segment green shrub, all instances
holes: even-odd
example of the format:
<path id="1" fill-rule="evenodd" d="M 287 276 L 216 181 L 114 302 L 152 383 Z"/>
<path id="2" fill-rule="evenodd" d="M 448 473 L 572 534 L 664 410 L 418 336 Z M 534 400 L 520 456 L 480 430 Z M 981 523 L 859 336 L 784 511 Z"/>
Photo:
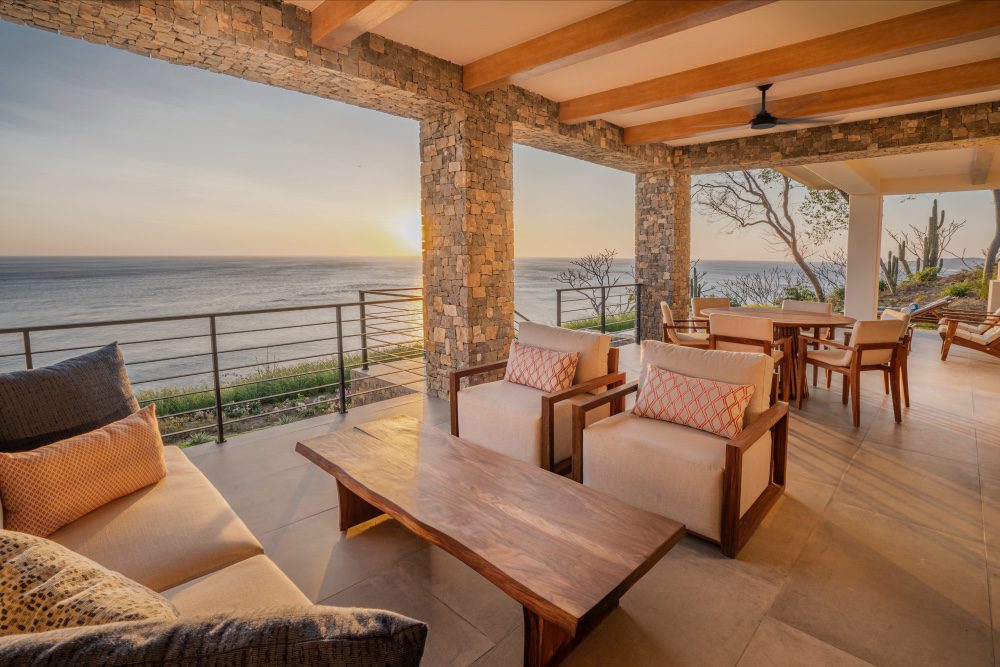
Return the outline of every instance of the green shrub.
<path id="1" fill-rule="evenodd" d="M 207 431 L 197 431 L 190 434 L 188 438 L 181 445 L 181 447 L 187 447 L 201 444 L 213 441 L 214 437 Z"/>
<path id="2" fill-rule="evenodd" d="M 931 266 L 919 271 L 914 274 L 917 281 L 922 282 L 929 282 L 934 280 L 939 277 L 940 269 L 938 266 Z"/>
<path id="3" fill-rule="evenodd" d="M 635 327 L 635 312 L 628 312 L 614 315 L 607 315 L 605 319 L 606 331 L 610 333 L 628 330 Z M 562 327 L 575 330 L 584 329 L 589 329 L 595 331 L 600 331 L 600 316 L 594 316 L 586 318 L 563 323 Z"/>
<path id="4" fill-rule="evenodd" d="M 786 299 L 802 301 L 816 301 L 817 297 L 816 293 L 808 287 L 802 284 L 797 284 L 785 288 L 783 299 Z M 775 305 L 779 305 L 781 300 L 777 300 Z"/>
<path id="5" fill-rule="evenodd" d="M 943 291 L 943 294 L 947 296 L 958 297 L 965 297 L 977 291 L 977 285 L 967 280 L 947 286 Z"/>

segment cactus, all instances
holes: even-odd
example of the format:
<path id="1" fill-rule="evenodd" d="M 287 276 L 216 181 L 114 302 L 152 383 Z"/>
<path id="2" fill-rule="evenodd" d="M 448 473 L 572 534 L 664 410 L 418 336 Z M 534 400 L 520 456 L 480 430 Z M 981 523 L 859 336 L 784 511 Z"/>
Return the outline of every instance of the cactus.
<path id="1" fill-rule="evenodd" d="M 699 274 L 697 267 L 697 260 L 691 264 L 690 289 L 690 296 L 693 298 L 698 298 L 702 296 L 704 287 L 705 274 Z"/>
<path id="2" fill-rule="evenodd" d="M 902 266 L 902 267 L 908 279 L 913 275 L 908 262 L 906 259 L 906 251 L 905 236 L 898 240 L 897 245 L 898 246 L 896 258 L 898 262 L 898 266 Z M 889 256 L 892 256 L 891 251 Z"/>
<path id="3" fill-rule="evenodd" d="M 940 256 L 940 235 L 944 223 L 945 211 L 941 209 L 939 217 L 938 200 L 933 200 L 932 212 L 928 220 L 928 225 L 926 235 L 923 241 L 923 254 L 922 261 L 924 269 L 936 266 L 942 269 L 943 265 L 943 260 Z"/>

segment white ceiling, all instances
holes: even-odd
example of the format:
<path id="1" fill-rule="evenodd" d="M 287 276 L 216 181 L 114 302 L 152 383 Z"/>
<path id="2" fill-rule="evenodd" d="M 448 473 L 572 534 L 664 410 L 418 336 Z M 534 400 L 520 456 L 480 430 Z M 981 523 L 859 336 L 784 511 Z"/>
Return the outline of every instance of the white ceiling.
<path id="1" fill-rule="evenodd" d="M 518 85 L 554 100 L 561 101 L 689 69 L 778 47 L 947 4 L 952 0 L 781 0 L 743 13 L 536 76 L 518 80 Z M 621 4 L 623 0 L 417 0 L 374 30 L 380 35 L 462 65 Z M 999 57 L 1000 36 L 774 83 L 768 99 L 789 97 Z M 745 89 L 640 111 L 609 113 L 601 117 L 623 127 L 745 105 L 750 119 L 759 104 L 759 92 L 751 85 Z M 978 102 L 1000 100 L 1000 89 L 975 94 L 831 117 L 831 122 L 845 122 L 963 105 Z M 760 133 L 746 128 L 670 142 L 679 145 L 747 136 Z M 290 0 L 304 7 L 316 0 Z M 771 132 L 797 129 L 791 125 L 777 128 Z"/>

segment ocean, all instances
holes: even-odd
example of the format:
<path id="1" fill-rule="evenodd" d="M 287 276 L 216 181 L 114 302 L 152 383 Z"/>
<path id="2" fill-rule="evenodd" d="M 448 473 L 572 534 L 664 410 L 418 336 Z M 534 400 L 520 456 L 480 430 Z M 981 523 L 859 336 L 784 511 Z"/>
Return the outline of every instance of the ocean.
<path id="1" fill-rule="evenodd" d="M 321 258 L 177 257 L 138 258 L 0 257 L 0 328 L 257 309 L 356 301 L 360 289 L 419 287 L 420 283 L 420 258 L 325 257 Z M 515 308 L 531 321 L 555 323 L 557 274 L 571 266 L 568 258 L 523 258 L 515 260 Z M 179 335 L 195 336 L 203 333 L 204 321 L 35 334 L 32 348 L 40 350 L 99 344 L 111 340 L 144 340 Z M 163 343 L 154 342 L 130 347 L 130 360 L 140 360 L 130 371 L 136 380 L 178 374 L 196 364 L 204 364 L 203 338 L 173 344 L 165 352 Z M 287 359 L 291 349 L 276 345 L 287 340 L 287 333 L 233 334 L 226 339 L 228 348 L 275 343 L 276 348 L 232 355 L 222 361 L 222 366 Z M 769 262 L 701 260 L 698 267 L 709 285 L 723 279 L 776 267 L 795 268 L 791 262 Z M 332 318 L 327 310 L 231 319 L 233 324 L 220 323 L 220 331 L 314 322 L 327 322 Z M 23 368 L 21 336 L 0 335 L 0 372 Z M 299 356 L 330 351 L 328 342 L 319 342 L 294 348 Z M 631 282 L 631 260 L 618 260 L 614 268 L 622 283 Z M 70 352 L 38 353 L 35 366 L 69 356 Z M 185 353 L 193 354 L 191 360 L 157 363 L 141 361 Z M 347 334 L 356 331 L 347 325 Z"/>

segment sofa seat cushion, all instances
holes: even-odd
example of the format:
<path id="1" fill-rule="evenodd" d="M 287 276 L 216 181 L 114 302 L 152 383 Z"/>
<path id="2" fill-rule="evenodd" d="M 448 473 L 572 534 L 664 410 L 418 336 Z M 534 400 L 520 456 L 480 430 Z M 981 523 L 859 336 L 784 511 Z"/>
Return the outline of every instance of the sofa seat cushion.
<path id="1" fill-rule="evenodd" d="M 705 345 L 709 345 L 709 336 L 707 333 L 697 332 L 685 332 L 675 331 L 674 334 L 679 341 L 686 343 L 704 343 Z"/>
<path id="2" fill-rule="evenodd" d="M 289 578 L 265 555 L 257 555 L 163 592 L 163 596 L 175 606 L 183 617 L 244 610 L 283 607 L 310 607 L 311 603 Z"/>
<path id="3" fill-rule="evenodd" d="M 0 536 L 0 636 L 47 631 L 62 628 L 132 621 L 177 619 L 178 611 L 163 596 L 64 547 L 41 537 L 18 532 L 3 530 Z"/>
<path id="4" fill-rule="evenodd" d="M 541 398 L 545 393 L 537 389 L 504 381 L 499 381 L 469 387 L 458 392 L 459 420 L 459 434 L 462 439 L 534 465 L 542 465 Z M 584 394 L 556 403 L 554 411 L 554 462 L 558 463 L 572 456 L 572 406 L 594 398 L 589 394 Z M 610 415 L 610 406 L 606 405 L 587 413 L 587 425 Z"/>
<path id="5" fill-rule="evenodd" d="M 829 349 L 807 350 L 806 353 L 808 358 L 822 362 L 831 365 L 844 367 L 849 366 L 852 358 L 852 351 L 835 348 L 827 348 Z"/>
<path id="6" fill-rule="evenodd" d="M 583 484 L 633 505 L 684 523 L 688 530 L 710 539 L 719 540 L 721 535 L 722 494 L 727 440 L 713 434 L 673 423 L 640 417 L 625 412 L 596 423 L 584 429 L 583 452 Z M 744 452 L 740 510 L 741 517 L 766 488 L 770 479 L 771 438 L 769 431 Z"/>
<path id="7" fill-rule="evenodd" d="M 156 591 L 163 591 L 263 552 L 261 545 L 213 486 L 178 447 L 164 447 L 167 476 L 158 483 L 107 504 L 53 533 L 51 539 Z"/>
<path id="8" fill-rule="evenodd" d="M 322 667 L 416 667 L 420 664 L 428 627 L 424 623 L 387 611 L 316 606 L 304 609 L 296 608 L 244 611 L 238 614 L 226 613 L 165 621 L 144 621 L 65 629 L 9 637 L 0 643 L 0 664 L 7 666 L 61 667 L 71 665 L 107 667 L 269 667 L 273 666 Z"/>

